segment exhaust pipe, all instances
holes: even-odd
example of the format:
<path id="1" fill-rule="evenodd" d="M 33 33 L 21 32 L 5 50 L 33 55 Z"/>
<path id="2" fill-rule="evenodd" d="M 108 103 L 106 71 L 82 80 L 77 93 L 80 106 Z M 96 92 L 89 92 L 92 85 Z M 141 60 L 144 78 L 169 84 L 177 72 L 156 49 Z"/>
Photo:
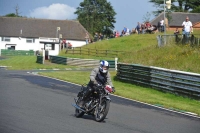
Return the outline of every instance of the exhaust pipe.
<path id="1" fill-rule="evenodd" d="M 72 106 L 73 106 L 77 109 L 81 111 L 86 112 L 85 110 L 81 108 L 77 105 L 76 104 L 72 104 Z"/>

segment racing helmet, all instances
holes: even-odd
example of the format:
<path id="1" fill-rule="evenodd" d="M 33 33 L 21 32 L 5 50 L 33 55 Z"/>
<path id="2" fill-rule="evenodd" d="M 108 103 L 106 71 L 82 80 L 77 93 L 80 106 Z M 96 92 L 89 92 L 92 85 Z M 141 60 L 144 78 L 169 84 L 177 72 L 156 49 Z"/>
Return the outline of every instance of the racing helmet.
<path id="1" fill-rule="evenodd" d="M 100 62 L 99 71 L 103 73 L 107 73 L 110 65 L 109 64 L 108 62 L 103 60 L 103 61 Z"/>

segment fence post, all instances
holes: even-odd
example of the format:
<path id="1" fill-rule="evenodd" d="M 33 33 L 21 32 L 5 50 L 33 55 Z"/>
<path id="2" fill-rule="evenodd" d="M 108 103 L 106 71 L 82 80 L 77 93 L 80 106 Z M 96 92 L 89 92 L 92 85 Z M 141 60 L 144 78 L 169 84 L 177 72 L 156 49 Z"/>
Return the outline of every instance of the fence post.
<path id="1" fill-rule="evenodd" d="M 161 47 L 162 46 L 161 35 L 158 35 L 157 38 L 158 46 Z"/>
<path id="2" fill-rule="evenodd" d="M 117 72 L 117 66 L 118 58 L 115 58 L 115 69 Z"/>
<path id="3" fill-rule="evenodd" d="M 0 57 L 1 55 L 1 47 L 0 49 Z"/>
<path id="4" fill-rule="evenodd" d="M 45 58 L 45 50 L 43 48 L 42 53 L 42 55 L 43 59 L 42 64 L 44 64 Z"/>

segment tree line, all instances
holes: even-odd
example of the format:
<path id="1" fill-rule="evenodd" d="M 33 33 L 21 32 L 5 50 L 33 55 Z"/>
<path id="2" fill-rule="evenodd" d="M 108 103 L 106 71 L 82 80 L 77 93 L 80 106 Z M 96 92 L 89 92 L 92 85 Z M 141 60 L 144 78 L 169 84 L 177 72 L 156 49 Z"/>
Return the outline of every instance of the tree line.
<path id="1" fill-rule="evenodd" d="M 200 0 L 171 0 L 171 12 L 187 12 L 196 13 L 200 13 Z M 156 17 L 159 13 L 163 12 L 164 6 L 164 0 L 150 0 L 148 1 L 154 4 L 154 5 L 157 9 L 157 10 L 153 12 Z"/>

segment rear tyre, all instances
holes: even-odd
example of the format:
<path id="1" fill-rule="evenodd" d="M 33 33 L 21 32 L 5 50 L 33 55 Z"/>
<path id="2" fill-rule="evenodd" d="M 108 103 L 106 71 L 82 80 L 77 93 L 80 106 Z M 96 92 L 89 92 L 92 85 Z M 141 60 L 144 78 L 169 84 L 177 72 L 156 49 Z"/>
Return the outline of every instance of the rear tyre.
<path id="1" fill-rule="evenodd" d="M 78 118 L 82 117 L 84 114 L 84 112 L 77 109 L 75 109 L 75 116 Z"/>
<path id="2" fill-rule="evenodd" d="M 86 113 L 76 108 L 75 109 L 75 116 L 78 118 L 82 117 L 82 116 Z M 81 98 L 79 97 L 76 104 L 79 105 L 80 101 L 81 103 Z"/>

